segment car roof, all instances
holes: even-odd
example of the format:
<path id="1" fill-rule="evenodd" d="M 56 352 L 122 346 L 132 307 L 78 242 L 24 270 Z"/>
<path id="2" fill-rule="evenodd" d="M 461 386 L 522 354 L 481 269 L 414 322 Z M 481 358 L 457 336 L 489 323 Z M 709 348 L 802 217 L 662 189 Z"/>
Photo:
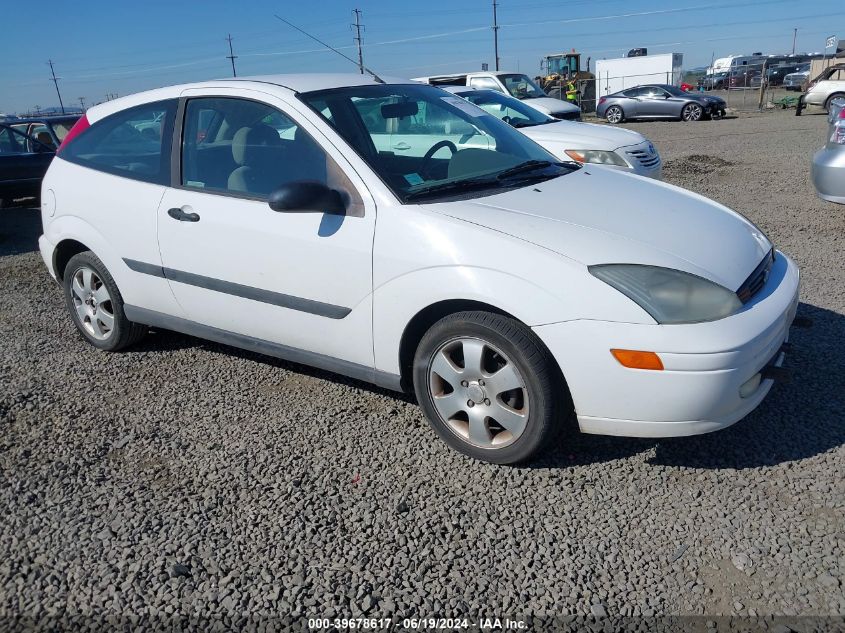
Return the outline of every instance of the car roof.
<path id="1" fill-rule="evenodd" d="M 106 116 L 133 106 L 162 100 L 179 98 L 185 89 L 204 89 L 240 87 L 258 89 L 263 85 L 272 85 L 297 93 L 309 92 L 337 88 L 384 84 L 419 84 L 409 79 L 385 76 L 378 82 L 371 74 L 349 73 L 308 73 L 306 74 L 281 74 L 235 77 L 169 86 L 133 94 L 100 104 L 89 109 L 86 115 L 91 123 Z"/>

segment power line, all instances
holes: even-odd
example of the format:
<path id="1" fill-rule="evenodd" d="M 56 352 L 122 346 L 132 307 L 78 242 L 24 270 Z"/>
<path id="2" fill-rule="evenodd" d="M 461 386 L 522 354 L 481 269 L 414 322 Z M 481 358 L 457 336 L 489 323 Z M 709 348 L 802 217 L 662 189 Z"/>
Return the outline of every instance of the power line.
<path id="1" fill-rule="evenodd" d="M 494 44 L 495 66 L 495 70 L 499 72 L 499 61 L 500 63 L 498 48 L 498 32 L 499 28 L 497 21 L 497 0 L 493 0 L 493 22 Z"/>
<path id="2" fill-rule="evenodd" d="M 52 76 L 52 80 L 56 88 L 57 93 L 61 108 L 62 114 L 65 114 L 65 110 L 63 104 L 60 92 L 58 85 L 58 79 L 55 74 L 53 65 L 52 60 L 47 60 L 50 67 Z"/>
<path id="3" fill-rule="evenodd" d="M 232 38 L 230 33 L 227 38 L 229 47 L 230 55 L 226 58 L 230 59 L 232 67 L 233 77 L 237 77 L 235 65 L 235 61 L 234 60 L 238 57 L 233 54 Z"/>
<path id="4" fill-rule="evenodd" d="M 361 31 L 363 26 L 360 22 L 361 15 L 362 13 L 360 9 L 356 8 L 352 10 L 355 15 L 355 22 L 352 26 L 356 29 L 356 35 L 354 39 L 356 43 L 358 52 L 358 64 L 360 73 L 364 74 Z"/>

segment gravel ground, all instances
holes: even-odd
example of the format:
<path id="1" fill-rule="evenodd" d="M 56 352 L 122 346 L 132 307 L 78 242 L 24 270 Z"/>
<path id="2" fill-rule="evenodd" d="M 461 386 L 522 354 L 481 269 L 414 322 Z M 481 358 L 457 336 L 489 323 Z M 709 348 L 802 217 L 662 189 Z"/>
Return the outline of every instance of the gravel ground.
<path id="1" fill-rule="evenodd" d="M 22 616 L 35 628 L 65 616 L 81 627 L 95 616 L 141 614 L 160 624 L 177 613 L 240 627 L 244 616 L 497 616 L 590 615 L 626 616 L 707 615 L 709 629 L 740 616 L 845 615 L 845 487 L 843 483 L 845 380 L 845 274 L 842 262 L 845 208 L 817 200 L 809 180 L 809 157 L 824 136 L 825 118 L 777 112 L 715 122 L 629 124 L 655 141 L 666 162 L 665 179 L 730 205 L 751 218 L 803 268 L 801 315 L 814 319 L 814 328 L 793 331 L 792 382 L 777 385 L 756 412 L 730 429 L 702 437 L 656 441 L 571 435 L 540 461 L 518 468 L 474 463 L 439 443 L 413 402 L 354 381 L 167 332 L 154 333 L 129 353 L 103 354 L 81 343 L 33 246 L 41 225 L 35 210 L 0 211 L 0 552 L 0 626 Z"/>

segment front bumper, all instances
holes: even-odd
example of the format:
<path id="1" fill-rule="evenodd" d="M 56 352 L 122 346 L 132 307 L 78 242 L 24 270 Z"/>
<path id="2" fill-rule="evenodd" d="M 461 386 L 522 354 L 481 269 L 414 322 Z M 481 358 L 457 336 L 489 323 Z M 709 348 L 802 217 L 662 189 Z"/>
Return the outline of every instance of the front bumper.
<path id="1" fill-rule="evenodd" d="M 647 142 L 643 142 L 636 145 L 620 147 L 614 152 L 630 165 L 629 171 L 635 174 L 660 180 L 662 179 L 662 160 L 659 154 L 652 144 Z"/>
<path id="2" fill-rule="evenodd" d="M 797 310 L 800 275 L 796 265 L 779 251 L 766 285 L 738 314 L 712 322 L 683 325 L 656 325 L 579 320 L 533 327 L 558 361 L 569 386 L 581 430 L 588 433 L 636 437 L 665 437 L 694 435 L 722 429 L 742 419 L 762 402 L 774 382 L 757 375 L 769 364 L 779 365 L 784 359 L 780 353 Z M 664 365 L 663 371 L 629 369 L 621 366 L 609 352 L 613 348 L 654 351 L 658 353 Z"/>
<path id="3" fill-rule="evenodd" d="M 828 201 L 840 204 L 845 204 L 845 145 L 834 145 L 833 147 L 827 146 L 819 150 L 813 157 L 811 170 L 813 183 L 819 197 Z"/>

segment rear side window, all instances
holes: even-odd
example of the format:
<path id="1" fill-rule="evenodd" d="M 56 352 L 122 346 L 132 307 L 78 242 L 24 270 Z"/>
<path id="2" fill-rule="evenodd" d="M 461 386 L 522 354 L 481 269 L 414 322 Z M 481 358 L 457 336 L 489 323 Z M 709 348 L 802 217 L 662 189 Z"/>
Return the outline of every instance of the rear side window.
<path id="1" fill-rule="evenodd" d="M 168 100 L 138 106 L 116 113 L 97 122 L 62 149 L 61 157 L 68 161 L 105 172 L 137 180 L 158 184 L 170 184 L 170 156 L 173 126 L 177 100 Z"/>

